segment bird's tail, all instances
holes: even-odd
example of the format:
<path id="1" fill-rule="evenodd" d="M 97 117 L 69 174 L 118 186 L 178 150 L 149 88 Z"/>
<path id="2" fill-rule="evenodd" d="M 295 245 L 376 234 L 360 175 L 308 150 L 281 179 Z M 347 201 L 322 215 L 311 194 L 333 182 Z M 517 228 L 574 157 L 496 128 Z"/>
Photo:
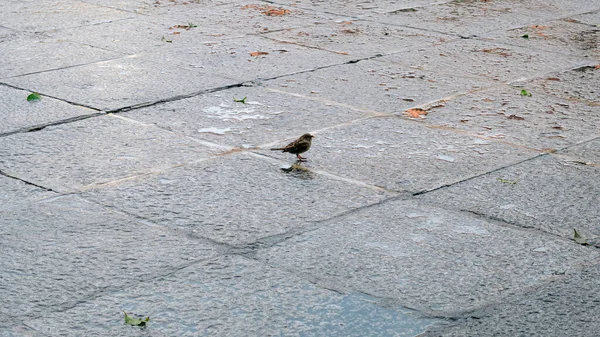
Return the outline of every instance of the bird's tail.
<path id="1" fill-rule="evenodd" d="M 274 151 L 275 150 L 283 150 L 286 148 L 273 148 L 269 149 Z"/>

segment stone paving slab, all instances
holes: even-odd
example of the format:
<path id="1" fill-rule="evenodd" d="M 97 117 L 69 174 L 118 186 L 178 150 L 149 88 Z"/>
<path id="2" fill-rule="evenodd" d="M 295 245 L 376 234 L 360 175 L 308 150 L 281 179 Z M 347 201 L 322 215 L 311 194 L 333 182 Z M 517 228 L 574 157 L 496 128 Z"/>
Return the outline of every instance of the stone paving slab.
<path id="1" fill-rule="evenodd" d="M 308 171 L 286 173 L 280 169 L 280 165 L 243 153 L 205 161 L 160 173 L 155 176 L 87 191 L 84 196 L 102 203 L 148 219 L 160 225 L 187 228 L 196 235 L 220 242 L 238 246 L 248 244 L 265 237 L 277 235 L 314 222 L 332 217 L 357 208 L 379 202 L 393 194 L 336 180 Z"/>
<path id="2" fill-rule="evenodd" d="M 206 73 L 190 68 L 185 68 L 164 64 L 156 63 L 134 56 L 119 59 L 94 63 L 76 67 L 6 79 L 7 83 L 68 101 L 75 102 L 101 110 L 113 110 L 140 104 L 165 100 L 181 95 L 187 95 L 213 88 L 236 84 L 235 80 L 224 78 L 214 74 Z"/>
<path id="3" fill-rule="evenodd" d="M 573 336 L 591 337 L 598 335 L 595 323 L 600 312 L 600 299 L 597 286 L 600 275 L 600 268 L 596 265 L 581 272 L 556 281 L 539 288 L 529 294 L 509 297 L 504 303 L 470 313 L 470 317 L 457 320 L 453 326 L 443 325 L 419 336 L 427 337 L 440 336 Z"/>
<path id="4" fill-rule="evenodd" d="M 1 279 L 0 295 L 3 299 L 2 314 L 21 319 L 48 314 L 65 309 L 103 293 L 108 289 L 125 287 L 155 276 L 168 274 L 194 261 L 214 257 L 217 251 L 212 245 L 190 238 L 186 234 L 171 232 L 160 227 L 141 223 L 130 218 L 115 214 L 105 208 L 85 201 L 75 196 L 54 198 L 2 212 L 0 231 L 0 248 L 3 257 L 0 261 Z"/>
<path id="5" fill-rule="evenodd" d="M 367 110 L 383 113 L 400 113 L 408 108 L 432 102 L 450 96 L 490 86 L 490 83 L 482 79 L 465 78 L 406 68 L 390 62 L 385 57 L 375 60 L 365 60 L 352 64 L 348 64 L 317 70 L 313 72 L 284 77 L 268 82 L 266 86 L 306 96 L 321 98 Z"/>
<path id="6" fill-rule="evenodd" d="M 54 71 L 50 73 L 42 73 L 7 79 L 8 83 L 73 102 L 76 102 L 102 110 L 111 110 L 134 106 L 140 104 L 170 99 L 176 96 L 193 94 L 203 90 L 236 84 L 237 81 L 192 69 L 151 62 L 135 56 L 131 56 L 120 59 L 94 63 L 82 66 Z M 160 86 L 154 85 L 161 82 Z"/>
<path id="7" fill-rule="evenodd" d="M 567 54 L 579 57 L 584 57 L 598 59 L 600 58 L 600 48 L 597 41 L 600 34 L 600 28 L 579 23 L 571 19 L 563 19 L 565 20 L 543 21 L 537 24 L 516 28 L 506 31 L 501 31 L 495 32 L 489 36 L 494 42 L 513 45 L 528 49 L 543 50 L 556 53 Z"/>
<path id="8" fill-rule="evenodd" d="M 600 87 L 600 66 L 588 66 L 551 75 L 551 77 L 545 77 L 529 81 L 517 82 L 515 84 L 533 92 L 538 92 L 556 96 L 571 101 L 584 103 L 591 107 L 597 108 L 600 104 L 600 90 L 597 89 Z"/>
<path id="9" fill-rule="evenodd" d="M 17 134 L 0 138 L 0 156 L 2 160 L 0 168 L 4 172 L 58 191 L 67 192 L 90 185 L 95 185 L 168 168 L 188 162 L 196 161 L 223 151 L 209 148 L 189 138 L 166 131 L 153 126 L 109 115 L 67 124 L 49 127 L 41 131 L 33 133 Z"/>
<path id="10" fill-rule="evenodd" d="M 344 20 L 339 19 L 334 23 L 315 25 L 289 30 L 282 30 L 265 34 L 264 36 L 278 40 L 330 51 L 342 54 L 346 53 L 354 58 L 363 57 L 369 57 L 379 54 L 393 53 L 402 50 L 413 50 L 444 41 L 449 37 L 441 34 L 430 33 L 408 28 L 393 26 L 372 22 L 348 19 Z"/>
<path id="11" fill-rule="evenodd" d="M 508 82 L 535 77 L 554 71 L 587 65 L 591 62 L 585 58 L 578 58 L 571 56 L 536 50 L 532 48 L 524 48 L 470 39 L 466 40 L 461 39 L 443 44 L 419 49 L 415 51 L 407 51 L 388 56 L 392 62 L 405 66 L 426 71 L 430 71 L 436 74 L 459 74 L 466 76 L 481 77 L 495 81 Z"/>
<path id="12" fill-rule="evenodd" d="M 2 41 L 3 57 L 3 61 L 0 65 L 0 78 L 15 76 L 37 72 L 45 71 L 111 59 L 119 57 L 120 54 L 92 47 L 86 44 L 82 44 L 31 34 L 16 34 Z"/>
<path id="13" fill-rule="evenodd" d="M 545 8 L 549 8 L 555 15 L 558 13 L 565 15 L 568 13 L 586 13 L 599 10 L 600 8 L 600 1 L 596 0 L 537 0 L 542 4 L 544 4 Z"/>
<path id="14" fill-rule="evenodd" d="M 395 200 L 354 212 L 351 216 L 341 217 L 322 224 L 319 229 L 299 235 L 258 253 L 259 259 L 277 267 L 312 276 L 323 286 L 344 291 L 361 291 L 376 297 L 397 299 L 400 304 L 438 315 L 446 315 L 473 309 L 502 299 L 510 294 L 523 292 L 529 288 L 542 285 L 560 274 L 576 272 L 583 266 L 598 262 L 600 254 L 568 240 L 533 231 L 524 230 L 495 223 L 467 213 L 446 210 L 408 200 Z"/>
<path id="15" fill-rule="evenodd" d="M 320 288 L 292 274 L 237 256 L 226 256 L 198 263 L 167 276 L 140 283 L 135 286 L 113 292 L 84 303 L 64 312 L 56 313 L 25 322 L 29 326 L 51 336 L 69 334 L 75 329 L 83 335 L 138 336 L 148 334 L 166 336 L 363 336 L 372 334 L 380 336 L 413 336 L 421 332 L 430 324 L 431 320 L 417 318 L 401 308 L 378 306 L 370 296 L 355 293 L 343 294 Z M 146 330 L 124 325 L 121 309 L 151 318 Z"/>
<path id="16" fill-rule="evenodd" d="M 586 158 L 565 158 L 561 156 L 547 155 L 442 189 L 421 196 L 422 199 L 432 204 L 468 211 L 509 222 L 519 226 L 538 229 L 567 238 L 572 238 L 574 227 L 587 238 L 600 237 L 600 210 L 597 206 L 600 202 L 600 185 L 596 178 L 600 172 L 599 166 L 581 164 Z M 595 141 L 596 146 L 600 143 Z"/>
<path id="17" fill-rule="evenodd" d="M 19 130 L 37 127 L 45 124 L 67 119 L 89 115 L 97 114 L 99 112 L 94 110 L 69 104 L 62 101 L 47 97 L 43 97 L 38 101 L 27 102 L 27 97 L 31 92 L 12 88 L 0 85 L 0 95 L 2 99 L 0 102 L 0 113 L 3 117 L 0 121 L 0 135 L 6 133 L 14 132 Z"/>
<path id="18" fill-rule="evenodd" d="M 156 23 L 149 17 L 137 15 L 125 19 L 101 23 L 101 24 L 61 29 L 55 29 L 44 33 L 56 39 L 72 41 L 123 54 L 132 54 L 159 48 L 168 48 L 169 44 L 162 39 L 168 37 L 169 29 Z"/>
<path id="19" fill-rule="evenodd" d="M 574 157 L 574 158 L 590 165 L 600 165 L 600 139 L 596 137 L 596 139 L 583 143 L 573 147 L 568 148 L 560 152 L 559 154 L 564 154 L 569 157 Z"/>
<path id="20" fill-rule="evenodd" d="M 59 2 L 51 0 L 4 0 L 0 6 L 0 20 L 3 26 L 20 31 L 35 32 L 40 32 L 52 29 L 83 26 L 90 25 L 127 18 L 133 14 L 106 7 L 91 4 L 79 1 L 63 1 Z"/>
<path id="21" fill-rule="evenodd" d="M 511 164 L 535 156 L 536 152 L 493 141 L 460 134 L 441 129 L 429 128 L 418 122 L 410 121 L 397 117 L 376 117 L 356 123 L 340 126 L 316 133 L 311 150 L 302 155 L 308 159 L 306 166 L 396 191 L 408 191 L 413 193 L 436 188 L 478 175 L 502 166 Z M 290 154 L 274 152 L 272 155 L 282 159 L 289 158 Z"/>
<path id="22" fill-rule="evenodd" d="M 530 87 L 526 84 L 520 87 L 512 86 L 502 86 L 457 97 L 444 103 L 444 105 L 431 110 L 423 121 L 428 125 L 453 128 L 466 131 L 470 134 L 482 136 L 540 150 L 559 149 L 587 140 L 596 135 L 600 135 L 600 115 L 597 108 L 576 101 L 534 92 L 531 97 L 521 95 L 521 89 Z"/>
<path id="23" fill-rule="evenodd" d="M 582 14 L 574 16 L 568 19 L 576 20 L 577 22 L 593 26 L 596 26 L 600 20 L 600 10 L 596 10 L 598 11 L 592 11 Z"/>
<path id="24" fill-rule="evenodd" d="M 368 113 L 315 100 L 299 97 L 285 93 L 273 91 L 267 88 L 245 86 L 207 94 L 122 113 L 126 117 L 148 123 L 153 123 L 161 127 L 196 138 L 216 143 L 239 147 L 249 147 L 289 138 L 289 142 L 307 132 L 352 121 L 372 115 Z M 233 101 L 242 99 L 246 97 L 246 104 Z"/>
<path id="25" fill-rule="evenodd" d="M 240 82 L 249 81 L 262 78 L 271 78 L 311 70 L 315 68 L 330 66 L 346 62 L 351 60 L 350 56 L 337 54 L 317 49 L 287 43 L 283 43 L 258 36 L 246 36 L 238 38 L 224 39 L 217 42 L 212 38 L 200 44 L 183 42 L 168 48 L 162 48 L 158 51 L 143 54 L 142 57 L 159 62 L 193 68 L 206 72 L 216 73 L 225 77 L 235 79 Z M 267 54 L 254 55 L 259 52 Z"/>
<path id="26" fill-rule="evenodd" d="M 428 6 L 437 3 L 444 2 L 444 0 L 392 0 L 388 1 L 356 0 L 351 0 L 338 3 L 337 2 L 314 0 L 276 0 L 277 3 L 293 6 L 319 12 L 333 13 L 348 16 L 358 16 L 368 14 L 374 14 L 385 13 L 412 7 Z"/>
<path id="27" fill-rule="evenodd" d="M 490 32 L 510 29 L 516 27 L 534 24 L 534 22 L 556 15 L 557 9 L 554 4 L 537 1 L 517 2 L 509 0 L 486 1 L 470 0 L 455 0 L 433 6 L 421 7 L 416 7 L 410 10 L 391 11 L 385 14 L 375 13 L 368 13 L 359 17 L 375 20 L 383 23 L 394 24 L 457 35 L 466 38 L 470 38 L 484 35 Z M 591 10 L 600 8 L 600 4 L 584 5 L 579 1 L 577 8 L 587 8 Z M 565 15 L 571 12 L 565 11 Z M 573 14 L 580 12 L 576 10 Z"/>
<path id="28" fill-rule="evenodd" d="M 56 193 L 39 188 L 11 178 L 0 175 L 0 216 L 5 211 L 15 207 L 18 207 L 23 204 L 27 204 L 35 201 L 52 197 L 57 196 Z"/>
<path id="29" fill-rule="evenodd" d="M 188 35 L 182 32 L 182 37 L 199 36 L 227 37 L 232 35 L 237 36 L 241 35 L 261 34 L 284 29 L 289 29 L 330 22 L 341 18 L 336 15 L 307 11 L 291 6 L 287 6 L 259 1 L 245 0 L 243 1 L 233 1 L 229 4 L 217 5 L 210 4 L 206 5 L 202 2 L 196 3 L 191 2 L 184 6 L 168 6 L 163 9 L 168 9 L 163 16 L 155 16 L 154 18 L 169 27 L 178 24 L 193 23 L 199 27 L 190 30 Z"/>

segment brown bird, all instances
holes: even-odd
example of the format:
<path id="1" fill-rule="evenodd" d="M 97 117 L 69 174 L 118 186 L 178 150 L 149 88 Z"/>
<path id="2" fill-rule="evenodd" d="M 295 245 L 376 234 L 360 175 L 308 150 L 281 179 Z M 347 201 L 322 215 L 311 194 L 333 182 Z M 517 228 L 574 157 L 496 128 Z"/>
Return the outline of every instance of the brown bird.
<path id="1" fill-rule="evenodd" d="M 296 154 L 299 161 L 305 161 L 305 158 L 301 157 L 300 154 L 305 152 L 309 150 L 311 146 L 311 141 L 314 136 L 310 134 L 306 133 L 296 140 L 292 142 L 286 146 L 282 148 L 271 148 L 271 150 L 280 150 L 283 152 L 288 152 L 294 154 Z"/>

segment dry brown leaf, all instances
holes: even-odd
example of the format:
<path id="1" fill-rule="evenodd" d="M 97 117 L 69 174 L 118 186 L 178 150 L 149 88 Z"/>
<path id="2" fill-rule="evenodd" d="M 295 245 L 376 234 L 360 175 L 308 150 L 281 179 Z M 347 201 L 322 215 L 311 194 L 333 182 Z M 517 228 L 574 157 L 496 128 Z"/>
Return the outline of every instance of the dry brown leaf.
<path id="1" fill-rule="evenodd" d="M 485 98 L 483 99 L 482 100 L 482 101 L 487 102 L 493 102 L 494 100 L 489 98 Z"/>
<path id="2" fill-rule="evenodd" d="M 500 55 L 506 57 L 513 55 L 507 51 L 509 51 L 510 50 L 503 48 L 493 48 L 489 49 L 483 49 L 482 52 L 487 53 L 495 54 Z"/>
<path id="3" fill-rule="evenodd" d="M 508 119 L 521 120 L 525 120 L 525 118 L 523 117 L 518 116 L 513 114 L 514 115 L 511 115 L 507 117 Z"/>
<path id="4" fill-rule="evenodd" d="M 267 55 L 269 54 L 268 52 L 256 51 L 254 52 L 250 52 L 250 56 L 256 57 L 259 56 L 263 55 Z"/>
<path id="5" fill-rule="evenodd" d="M 423 118 L 429 113 L 425 110 L 420 108 L 411 108 L 413 109 L 408 109 L 404 112 L 408 117 L 413 118 Z"/>
<path id="6" fill-rule="evenodd" d="M 550 77 L 545 80 L 554 81 L 560 81 L 560 79 L 555 77 Z"/>
<path id="7" fill-rule="evenodd" d="M 281 8 L 272 8 L 262 12 L 268 16 L 281 16 L 286 15 L 291 13 L 290 10 L 285 9 Z"/>
<path id="8" fill-rule="evenodd" d="M 344 22 L 340 22 L 340 24 L 349 25 L 354 24 L 352 22 L 348 21 L 342 21 Z"/>
<path id="9" fill-rule="evenodd" d="M 268 16 L 279 16 L 286 15 L 291 13 L 291 11 L 283 8 L 279 8 L 272 6 L 268 5 L 264 5 L 248 4 L 250 5 L 243 6 L 242 9 L 255 9 Z"/>
<path id="10" fill-rule="evenodd" d="M 597 64 L 597 66 L 596 64 L 594 68 L 596 69 L 600 69 L 600 64 Z"/>

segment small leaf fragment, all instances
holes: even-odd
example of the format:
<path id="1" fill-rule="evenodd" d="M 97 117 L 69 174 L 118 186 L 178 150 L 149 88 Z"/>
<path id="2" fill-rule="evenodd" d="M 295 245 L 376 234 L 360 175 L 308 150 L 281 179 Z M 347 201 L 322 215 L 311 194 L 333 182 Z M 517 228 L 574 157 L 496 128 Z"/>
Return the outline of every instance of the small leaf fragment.
<path id="1" fill-rule="evenodd" d="M 32 101 L 37 101 L 41 99 L 41 97 L 39 93 L 35 93 L 35 92 L 27 96 L 26 100 L 31 102 Z"/>
<path id="2" fill-rule="evenodd" d="M 236 99 L 234 96 L 233 101 L 235 102 L 239 102 L 245 104 L 246 104 L 246 100 L 247 98 L 246 96 L 241 99 Z"/>
<path id="3" fill-rule="evenodd" d="M 498 178 L 499 181 L 503 183 L 513 185 L 517 183 L 520 179 L 521 178 L 512 181 L 510 180 L 505 179 L 501 178 Z"/>
<path id="4" fill-rule="evenodd" d="M 254 52 L 250 52 L 250 56 L 256 57 L 259 56 L 263 55 L 267 55 L 270 53 L 266 52 L 260 51 L 256 51 Z"/>
<path id="5" fill-rule="evenodd" d="M 123 310 L 124 315 L 124 319 L 125 323 L 134 326 L 141 326 L 141 327 L 145 326 L 148 321 L 149 323 L 150 317 L 147 317 L 144 319 L 135 318 L 128 316 L 126 312 L 124 311 Z"/>
<path id="6" fill-rule="evenodd" d="M 589 244 L 586 239 L 581 236 L 577 231 L 578 230 L 574 229 L 574 233 L 573 240 L 577 242 L 578 244 L 586 246 L 589 245 Z"/>
<path id="7" fill-rule="evenodd" d="M 420 108 L 411 108 L 413 109 L 408 109 L 404 112 L 408 117 L 413 118 L 425 118 L 425 117 L 428 113 L 428 111 Z"/>
<path id="8" fill-rule="evenodd" d="M 523 96 L 531 97 L 533 95 L 527 91 L 528 90 L 522 89 L 520 93 Z"/>
<path id="9" fill-rule="evenodd" d="M 507 117 L 508 119 L 521 120 L 525 120 L 525 118 L 514 114 L 511 115 Z"/>
<path id="10" fill-rule="evenodd" d="M 520 37 L 527 39 L 529 38 L 529 35 L 527 34 L 525 34 Z"/>

